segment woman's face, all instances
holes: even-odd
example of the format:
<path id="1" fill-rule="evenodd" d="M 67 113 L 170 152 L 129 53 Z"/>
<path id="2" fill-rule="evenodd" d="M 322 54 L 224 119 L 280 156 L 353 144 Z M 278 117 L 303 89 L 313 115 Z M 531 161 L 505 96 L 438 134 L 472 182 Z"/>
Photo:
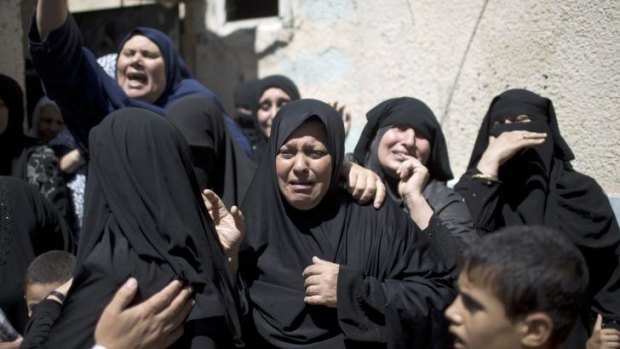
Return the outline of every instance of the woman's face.
<path id="1" fill-rule="evenodd" d="M 9 111 L 4 101 L 5 100 L 0 99 L 0 135 L 4 133 L 4 132 L 8 126 L 9 116 Z"/>
<path id="2" fill-rule="evenodd" d="M 124 91 L 129 97 L 152 103 L 156 102 L 166 89 L 166 82 L 165 63 L 160 51 L 156 44 L 146 37 L 142 35 L 135 35 L 128 40 L 124 45 L 119 55 L 117 63 L 117 81 Z"/>
<path id="3" fill-rule="evenodd" d="M 413 157 L 420 161 L 425 166 L 430 156 L 431 148 L 430 141 L 425 137 L 414 129 L 408 126 L 400 125 L 393 125 L 382 137 L 378 149 L 378 159 L 384 171 L 390 176 L 394 178 L 398 178 L 396 171 L 401 163 L 408 159 L 409 157 Z"/>
<path id="4" fill-rule="evenodd" d="M 328 151 L 327 144 L 327 134 L 324 126 L 320 121 L 312 120 L 306 122 L 293 132 L 281 147 L 276 155 L 276 170 L 280 192 L 291 206 L 299 210 L 310 210 L 319 204 L 329 189 L 332 169 L 332 158 Z"/>
<path id="5" fill-rule="evenodd" d="M 288 94 L 281 89 L 276 87 L 270 87 L 264 91 L 259 100 L 259 107 L 257 113 L 257 118 L 262 131 L 268 137 L 270 136 L 271 126 L 273 119 L 281 107 L 282 107 L 292 101 Z"/>
<path id="6" fill-rule="evenodd" d="M 60 112 L 57 108 L 51 105 L 46 105 L 48 106 L 43 106 L 40 110 L 40 114 L 37 125 L 37 138 L 41 141 L 45 143 L 49 142 L 53 139 L 61 132 L 64 127 L 64 121 Z"/>

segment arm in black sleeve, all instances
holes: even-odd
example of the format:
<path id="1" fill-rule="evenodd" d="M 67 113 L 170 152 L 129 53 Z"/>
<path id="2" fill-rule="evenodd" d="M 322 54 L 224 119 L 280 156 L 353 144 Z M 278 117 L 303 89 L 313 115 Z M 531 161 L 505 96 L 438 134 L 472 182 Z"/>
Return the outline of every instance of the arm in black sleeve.
<path id="1" fill-rule="evenodd" d="M 485 234 L 493 231 L 501 227 L 501 215 L 499 211 L 499 203 L 501 188 L 501 183 L 495 181 L 482 179 L 475 179 L 471 177 L 479 171 L 473 170 L 464 174 L 454 188 L 465 200 L 475 224 L 475 228 L 481 236 Z"/>
<path id="2" fill-rule="evenodd" d="M 29 322 L 28 322 L 25 330 L 24 339 L 20 347 L 22 349 L 28 349 L 41 348 L 48 336 L 54 324 L 62 311 L 62 305 L 54 300 L 45 299 L 37 305 Z"/>
<path id="3" fill-rule="evenodd" d="M 48 96 L 58 104 L 62 112 L 67 127 L 75 137 L 81 149 L 88 149 L 88 136 L 90 129 L 99 123 L 112 110 L 104 85 L 113 89 L 115 81 L 103 73 L 103 68 L 99 67 L 92 53 L 83 47 L 80 30 L 70 14 L 63 25 L 50 33 L 42 42 L 33 16 L 30 30 L 28 35 L 30 52 L 35 69 L 42 81 Z"/>

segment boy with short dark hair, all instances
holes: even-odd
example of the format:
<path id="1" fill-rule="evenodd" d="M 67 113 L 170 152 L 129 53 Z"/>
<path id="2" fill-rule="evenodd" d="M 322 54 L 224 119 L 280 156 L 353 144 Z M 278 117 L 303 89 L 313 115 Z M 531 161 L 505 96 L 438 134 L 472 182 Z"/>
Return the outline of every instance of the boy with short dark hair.
<path id="1" fill-rule="evenodd" d="M 450 331 L 456 338 L 454 348 L 483 349 L 558 348 L 566 339 L 587 302 L 588 272 L 584 258 L 575 246 L 559 233 L 540 226 L 512 226 L 482 238 L 478 244 L 464 251 L 461 260 L 461 272 L 458 279 L 459 295 L 445 313 L 450 323 Z"/>
<path id="2" fill-rule="evenodd" d="M 73 271 L 75 264 L 75 256 L 65 251 L 56 250 L 49 251 L 40 255 L 32 261 L 26 271 L 25 280 L 25 297 L 30 317 L 33 309 L 39 302 L 47 297 L 50 293 L 73 277 Z"/>

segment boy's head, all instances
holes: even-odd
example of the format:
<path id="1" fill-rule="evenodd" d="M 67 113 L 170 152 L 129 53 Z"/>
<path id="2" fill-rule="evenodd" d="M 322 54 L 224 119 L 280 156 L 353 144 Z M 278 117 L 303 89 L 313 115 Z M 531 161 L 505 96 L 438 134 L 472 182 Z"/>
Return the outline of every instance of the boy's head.
<path id="1" fill-rule="evenodd" d="M 26 271 L 25 280 L 25 297 L 30 317 L 35 306 L 41 301 L 53 290 L 62 285 L 67 281 L 72 278 L 75 264 L 75 257 L 70 253 L 63 251 L 48 251 L 35 258 L 30 264 Z"/>
<path id="2" fill-rule="evenodd" d="M 588 282 L 588 273 L 584 259 L 579 251 L 559 233 L 542 227 L 534 226 L 517 226 L 504 229 L 483 238 L 479 243 L 464 252 L 461 259 L 461 272 L 459 278 L 459 295 L 446 311 L 446 316 L 450 322 L 450 332 L 456 336 L 455 348 L 482 349 L 500 348 L 504 349 L 536 347 L 543 348 L 554 348 L 565 340 L 586 303 L 586 293 Z"/>

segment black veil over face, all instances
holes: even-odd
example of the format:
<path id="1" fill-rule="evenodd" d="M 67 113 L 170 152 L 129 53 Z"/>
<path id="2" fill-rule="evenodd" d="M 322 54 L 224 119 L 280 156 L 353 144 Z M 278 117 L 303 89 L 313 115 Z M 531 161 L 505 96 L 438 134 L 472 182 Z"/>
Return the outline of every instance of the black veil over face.
<path id="1" fill-rule="evenodd" d="M 590 276 L 590 293 L 596 299 L 591 302 L 592 309 L 598 313 L 618 319 L 620 315 L 620 299 L 617 294 L 620 275 L 618 256 L 620 247 L 620 229 L 607 197 L 595 180 L 574 170 L 569 162 L 575 157 L 560 133 L 554 107 L 550 100 L 524 89 L 515 89 L 506 91 L 494 98 L 482 123 L 469 164 L 468 172 L 473 174 L 482 155 L 488 146 L 489 136 L 498 136 L 504 132 L 519 130 L 548 133 L 544 144 L 522 150 L 500 167 L 499 178 L 502 182 L 498 188 L 495 217 L 496 229 L 504 226 L 521 225 L 542 225 L 556 230 L 567 235 L 586 257 Z M 532 122 L 503 124 L 498 123 L 508 117 L 514 117 L 523 114 L 528 115 Z"/>

